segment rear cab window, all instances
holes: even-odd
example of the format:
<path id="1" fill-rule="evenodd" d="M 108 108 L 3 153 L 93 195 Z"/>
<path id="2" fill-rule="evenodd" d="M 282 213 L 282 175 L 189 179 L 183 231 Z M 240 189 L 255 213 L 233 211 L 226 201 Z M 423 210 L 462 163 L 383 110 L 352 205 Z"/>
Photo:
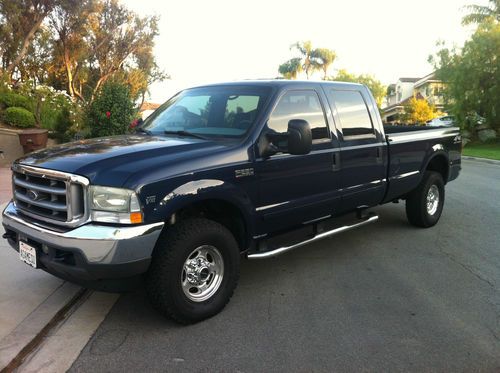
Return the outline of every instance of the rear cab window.
<path id="1" fill-rule="evenodd" d="M 328 89 L 326 93 L 331 105 L 335 107 L 340 124 L 339 128 L 345 141 L 363 139 L 376 139 L 376 132 L 374 128 L 372 119 L 369 113 L 368 107 L 360 91 L 354 90 L 346 90 Z"/>

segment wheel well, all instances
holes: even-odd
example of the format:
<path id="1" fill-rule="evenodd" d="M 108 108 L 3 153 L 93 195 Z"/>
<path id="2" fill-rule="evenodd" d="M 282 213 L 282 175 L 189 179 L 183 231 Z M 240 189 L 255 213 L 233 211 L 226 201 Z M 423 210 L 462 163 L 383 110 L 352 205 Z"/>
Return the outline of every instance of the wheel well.
<path id="1" fill-rule="evenodd" d="M 428 164 L 426 170 L 430 171 L 434 171 L 439 173 L 442 175 L 445 185 L 448 179 L 448 172 L 449 168 L 448 164 L 447 159 L 444 155 L 438 155 L 434 157 L 433 157 Z"/>
<path id="2" fill-rule="evenodd" d="M 232 233 L 241 251 L 244 250 L 248 247 L 247 229 L 244 218 L 240 210 L 233 204 L 224 200 L 210 199 L 196 202 L 175 212 L 170 218 L 169 224 L 174 224 L 180 220 L 195 217 L 203 217 L 215 221 L 224 226 Z"/>

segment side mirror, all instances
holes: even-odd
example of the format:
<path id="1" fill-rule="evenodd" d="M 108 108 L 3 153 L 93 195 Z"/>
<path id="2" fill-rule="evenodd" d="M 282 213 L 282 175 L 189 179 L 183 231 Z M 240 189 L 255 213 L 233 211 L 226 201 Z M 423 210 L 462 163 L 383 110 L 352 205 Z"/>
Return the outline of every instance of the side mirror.
<path id="1" fill-rule="evenodd" d="M 312 136 L 311 129 L 309 124 L 306 120 L 298 119 L 293 119 L 288 122 L 288 153 L 295 155 L 302 155 L 310 153 L 312 146 Z"/>

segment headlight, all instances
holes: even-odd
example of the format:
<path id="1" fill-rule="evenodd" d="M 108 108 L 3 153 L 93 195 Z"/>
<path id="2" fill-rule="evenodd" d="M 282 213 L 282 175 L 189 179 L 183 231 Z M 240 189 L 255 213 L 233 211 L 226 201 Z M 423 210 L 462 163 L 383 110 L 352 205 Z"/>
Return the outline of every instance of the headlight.
<path id="1" fill-rule="evenodd" d="M 90 186 L 90 193 L 91 217 L 93 221 L 112 223 L 135 224 L 143 222 L 143 216 L 138 198 L 135 192 L 127 189 L 99 186 Z"/>

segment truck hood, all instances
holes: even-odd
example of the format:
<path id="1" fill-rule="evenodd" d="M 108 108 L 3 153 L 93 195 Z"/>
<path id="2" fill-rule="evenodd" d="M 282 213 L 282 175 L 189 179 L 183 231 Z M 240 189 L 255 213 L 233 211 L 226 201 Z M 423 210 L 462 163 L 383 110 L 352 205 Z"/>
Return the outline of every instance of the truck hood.
<path id="1" fill-rule="evenodd" d="M 64 144 L 31 153 L 15 161 L 21 164 L 61 171 L 84 176 L 88 178 L 92 184 L 115 186 L 123 186 L 128 178 L 134 174 L 139 173 L 143 174 L 151 170 L 156 170 L 160 168 L 168 174 L 168 166 L 176 165 L 176 172 L 180 171 L 179 166 L 187 161 L 194 162 L 201 157 L 221 151 L 228 146 L 222 143 L 201 139 L 161 136 L 129 135 L 83 140 Z M 185 169 L 184 173 L 194 171 L 193 169 Z M 193 167 L 192 163 L 189 167 Z"/>

